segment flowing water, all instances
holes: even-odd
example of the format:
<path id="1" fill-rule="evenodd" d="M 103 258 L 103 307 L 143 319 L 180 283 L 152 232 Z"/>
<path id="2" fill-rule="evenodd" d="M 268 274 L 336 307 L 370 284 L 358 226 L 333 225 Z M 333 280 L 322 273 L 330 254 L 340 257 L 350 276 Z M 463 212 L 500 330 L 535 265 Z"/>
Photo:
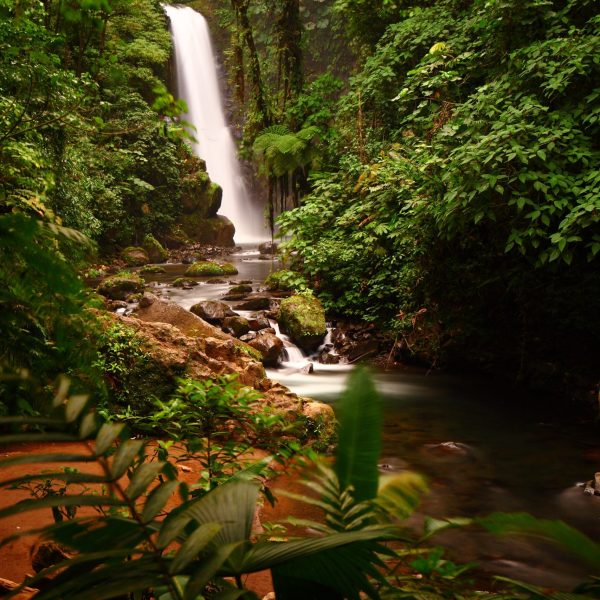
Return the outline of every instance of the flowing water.
<path id="1" fill-rule="evenodd" d="M 514 392 L 493 382 L 431 374 L 395 371 L 374 373 L 375 382 L 383 398 L 384 417 L 382 471 L 416 470 L 427 477 L 430 489 L 418 512 L 410 519 L 408 526 L 419 532 L 425 514 L 437 517 L 485 515 L 495 511 L 525 511 L 542 518 L 561 519 L 600 539 L 600 498 L 584 495 L 576 483 L 591 479 L 600 468 L 600 446 L 595 431 L 588 427 L 555 422 L 541 423 L 538 410 L 526 395 L 515 399 Z M 189 106 L 188 118 L 196 128 L 195 152 L 207 161 L 208 174 L 224 188 L 223 212 L 235 223 L 237 242 L 267 238 L 259 216 L 250 211 L 233 141 L 224 116 L 215 61 L 206 22 L 199 14 L 189 8 L 166 6 L 174 38 L 179 93 Z M 572 588 L 587 572 L 556 548 L 529 540 L 500 540 L 484 533 L 453 531 L 442 534 L 439 539 L 460 561 L 475 560 L 493 572 L 560 589 Z M 280 368 L 267 371 L 270 378 L 279 381 L 298 394 L 334 404 L 343 391 L 351 365 L 322 365 L 304 354 L 284 335 L 285 353 Z M 172 280 L 184 274 L 185 265 L 168 265 L 166 274 L 152 276 L 156 292 L 188 309 L 199 300 L 220 299 L 231 287 L 227 282 L 213 284 L 205 282 L 187 291 L 171 287 Z M 249 280 L 257 290 L 276 263 L 262 260 L 256 250 L 249 248 L 228 258 L 240 269 L 236 281 Z"/>
<path id="2" fill-rule="evenodd" d="M 170 21 L 174 47 L 178 94 L 187 103 L 188 113 L 182 117 L 194 126 L 192 133 L 197 141 L 192 145 L 195 153 L 205 161 L 210 178 L 223 188 L 223 200 L 220 212 L 231 220 L 236 228 L 235 241 L 239 243 L 265 240 L 269 237 L 260 208 L 252 202 L 243 179 L 237 155 L 237 149 L 225 115 L 215 56 L 213 52 L 209 29 L 204 17 L 189 7 L 165 6 L 165 11 Z"/>
<path id="3" fill-rule="evenodd" d="M 565 520 L 593 537 L 600 538 L 600 498 L 584 495 L 576 483 L 589 479 L 599 470 L 600 448 L 595 431 L 584 425 L 542 422 L 528 395 L 516 398 L 514 391 L 489 381 L 417 372 L 374 372 L 376 384 L 383 398 L 384 416 L 382 469 L 389 473 L 408 469 L 418 471 L 428 478 L 430 489 L 419 512 L 410 520 L 410 526 L 418 532 L 424 513 L 435 517 L 484 515 L 496 511 L 526 511 L 539 517 Z M 493 571 L 539 584 L 567 589 L 583 577 L 586 572 L 561 553 L 541 543 L 514 539 L 504 540 L 483 534 L 454 531 L 441 536 L 440 541 L 453 550 L 457 560 L 474 560 Z M 287 354 L 279 369 L 268 369 L 269 377 L 282 383 L 298 394 L 333 404 L 342 392 L 351 365 L 323 365 L 305 355 L 284 336 Z M 157 292 L 186 308 L 203 299 L 219 299 L 229 290 L 229 283 L 213 284 L 203 283 L 189 290 L 173 289 L 169 284 L 185 270 L 185 265 L 167 265 L 168 273 L 155 276 Z M 249 280 L 257 291 L 271 270 L 278 268 L 275 262 L 260 259 L 258 252 L 247 249 L 228 258 L 239 268 L 235 281 Z M 315 372 L 307 374 L 304 368 L 311 361 Z"/>

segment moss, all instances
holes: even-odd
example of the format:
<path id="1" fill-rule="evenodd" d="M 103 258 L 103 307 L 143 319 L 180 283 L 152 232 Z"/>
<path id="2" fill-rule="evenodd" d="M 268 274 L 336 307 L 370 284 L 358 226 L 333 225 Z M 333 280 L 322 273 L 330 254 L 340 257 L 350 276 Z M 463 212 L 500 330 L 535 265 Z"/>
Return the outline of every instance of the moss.
<path id="1" fill-rule="evenodd" d="M 200 261 L 194 263 L 188 267 L 185 273 L 186 276 L 213 276 L 224 275 L 225 273 L 219 264 L 213 262 L 205 261 Z"/>
<path id="2" fill-rule="evenodd" d="M 309 351 L 316 350 L 327 332 L 324 309 L 319 300 L 310 294 L 298 294 L 282 301 L 279 316 L 279 323 L 283 331 L 288 334 L 295 343 L 304 350 Z"/>
<path id="3" fill-rule="evenodd" d="M 252 285 L 242 284 L 241 285 L 237 285 L 230 288 L 228 295 L 231 294 L 247 294 L 252 292 L 253 290 Z"/>
<path id="4" fill-rule="evenodd" d="M 222 274 L 225 275 L 234 275 L 238 274 L 238 269 L 231 263 L 220 263 L 220 266 L 222 270 Z"/>
<path id="5" fill-rule="evenodd" d="M 245 355 L 249 357 L 257 362 L 262 362 L 263 357 L 261 353 L 257 350 L 248 345 L 240 345 L 235 345 L 235 352 L 239 355 Z"/>
<path id="6" fill-rule="evenodd" d="M 121 258 L 130 266 L 141 266 L 147 264 L 150 260 L 148 255 L 144 248 L 131 246 L 122 250 L 121 254 Z"/>
<path id="7" fill-rule="evenodd" d="M 168 253 L 158 241 L 151 235 L 146 235 L 143 241 L 143 248 L 146 252 L 150 260 L 154 263 L 165 262 L 168 257 Z"/>
<path id="8" fill-rule="evenodd" d="M 185 277 L 181 277 L 174 280 L 172 285 L 175 287 L 182 287 L 182 288 L 195 286 L 198 285 L 198 282 L 191 278 Z"/>
<path id="9" fill-rule="evenodd" d="M 106 279 L 98 286 L 98 292 L 104 296 L 114 300 L 124 300 L 133 294 L 138 294 L 143 293 L 145 282 L 140 276 L 130 274 L 112 276 Z"/>
<path id="10" fill-rule="evenodd" d="M 165 273 L 165 268 L 158 265 L 146 265 L 141 268 L 139 272 L 145 274 L 154 274 Z"/>
<path id="11" fill-rule="evenodd" d="M 227 247 L 231 247 L 235 246 L 233 238 L 235 233 L 235 228 L 231 222 L 225 217 L 219 216 L 212 218 L 205 218 L 199 214 L 190 214 L 182 216 L 179 223 L 181 228 L 190 239 L 201 243 Z"/>

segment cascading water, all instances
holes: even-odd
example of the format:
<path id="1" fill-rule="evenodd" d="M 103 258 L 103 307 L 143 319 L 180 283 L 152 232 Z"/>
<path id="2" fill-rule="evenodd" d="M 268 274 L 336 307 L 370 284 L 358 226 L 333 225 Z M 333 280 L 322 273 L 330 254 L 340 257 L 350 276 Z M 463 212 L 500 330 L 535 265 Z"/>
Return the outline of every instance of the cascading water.
<path id="1" fill-rule="evenodd" d="M 269 237 L 260 209 L 251 204 L 241 173 L 235 142 L 226 121 L 217 74 L 216 64 L 207 23 L 203 16 L 189 7 L 163 6 L 170 21 L 174 47 L 177 78 L 178 96 L 187 103 L 188 113 L 183 117 L 195 127 L 193 134 L 197 141 L 192 145 L 195 153 L 205 161 L 210 178 L 224 189 L 221 212 L 234 223 L 236 230 L 236 243 L 247 243 L 265 240 Z"/>

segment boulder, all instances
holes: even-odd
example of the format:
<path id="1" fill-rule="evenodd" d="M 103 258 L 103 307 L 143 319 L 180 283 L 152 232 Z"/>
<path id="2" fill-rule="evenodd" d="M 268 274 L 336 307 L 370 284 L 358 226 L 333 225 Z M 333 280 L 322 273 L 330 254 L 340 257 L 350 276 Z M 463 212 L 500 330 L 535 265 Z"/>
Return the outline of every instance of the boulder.
<path id="1" fill-rule="evenodd" d="M 293 342 L 306 352 L 311 352 L 317 349 L 322 342 L 327 332 L 324 309 L 319 300 L 312 295 L 295 295 L 282 301 L 279 313 L 279 323 L 282 331 L 291 337 Z"/>
<path id="2" fill-rule="evenodd" d="M 246 335 L 250 330 L 248 320 L 240 316 L 230 316 L 224 318 L 222 324 L 222 329 L 237 338 Z"/>
<path id="3" fill-rule="evenodd" d="M 151 263 L 161 263 L 166 261 L 168 257 L 168 253 L 154 236 L 149 234 L 144 237 L 142 246 L 149 258 Z"/>
<path id="4" fill-rule="evenodd" d="M 122 250 L 121 254 L 121 258 L 125 261 L 127 265 L 132 266 L 142 266 L 148 264 L 150 261 L 148 254 L 143 248 L 130 246 Z"/>
<path id="5" fill-rule="evenodd" d="M 272 327 L 268 318 L 264 315 L 259 314 L 248 319 L 249 326 L 252 331 L 258 331 Z"/>
<path id="6" fill-rule="evenodd" d="M 274 242 L 269 241 L 262 243 L 258 246 L 259 253 L 262 255 L 271 255 L 276 254 L 278 249 L 278 245 Z"/>
<path id="7" fill-rule="evenodd" d="M 234 286 L 230 288 L 229 293 L 240 294 L 248 294 L 252 292 L 253 290 L 252 286 L 247 284 L 240 284 Z"/>
<path id="8" fill-rule="evenodd" d="M 191 278 L 185 277 L 181 277 L 174 280 L 172 285 L 175 287 L 187 289 L 199 285 L 197 281 Z"/>
<path id="9" fill-rule="evenodd" d="M 240 303 L 235 306 L 235 310 L 249 310 L 253 311 L 258 310 L 269 310 L 271 303 L 271 296 L 267 294 L 257 294 L 250 296 Z"/>
<path id="10" fill-rule="evenodd" d="M 190 265 L 187 269 L 185 273 L 186 276 L 209 276 L 230 275 L 234 275 L 238 273 L 237 268 L 232 263 L 218 263 L 210 261 L 198 261 Z"/>
<path id="11" fill-rule="evenodd" d="M 326 404 L 312 400 L 304 400 L 302 408 L 302 413 L 307 422 L 307 428 L 309 433 L 317 438 L 320 444 L 326 446 L 334 441 L 336 434 L 336 429 L 337 423 L 334 411 L 331 405 Z"/>
<path id="12" fill-rule="evenodd" d="M 139 271 L 140 274 L 159 274 L 164 273 L 166 272 L 165 268 L 159 265 L 155 264 L 150 264 L 142 267 Z"/>
<path id="13" fill-rule="evenodd" d="M 232 317 L 236 315 L 226 303 L 214 300 L 209 300 L 194 304 L 189 311 L 210 323 L 222 324 L 226 317 Z"/>
<path id="14" fill-rule="evenodd" d="M 136 275 L 132 274 L 126 275 L 117 275 L 109 277 L 101 282 L 97 289 L 98 293 L 113 300 L 125 300 L 132 295 L 143 292 L 145 283 L 143 279 Z"/>
<path id="15" fill-rule="evenodd" d="M 184 214 L 198 215 L 203 218 L 208 218 L 215 217 L 221 205 L 222 199 L 222 190 L 219 185 L 211 181 L 206 169 L 204 161 L 195 157 L 190 157 L 186 162 L 187 172 L 181 180 L 181 185 L 182 191 L 181 200 L 182 210 Z"/>
<path id="16" fill-rule="evenodd" d="M 193 241 L 223 247 L 235 247 L 234 239 L 235 228 L 232 222 L 227 218 L 220 215 L 210 218 L 205 218 L 194 214 L 192 215 L 183 215 L 178 223 L 185 235 Z"/>
<path id="17" fill-rule="evenodd" d="M 254 339 L 248 342 L 249 345 L 259 351 L 263 358 L 263 364 L 266 366 L 275 367 L 278 363 L 284 347 L 282 340 L 272 333 L 259 332 Z"/>

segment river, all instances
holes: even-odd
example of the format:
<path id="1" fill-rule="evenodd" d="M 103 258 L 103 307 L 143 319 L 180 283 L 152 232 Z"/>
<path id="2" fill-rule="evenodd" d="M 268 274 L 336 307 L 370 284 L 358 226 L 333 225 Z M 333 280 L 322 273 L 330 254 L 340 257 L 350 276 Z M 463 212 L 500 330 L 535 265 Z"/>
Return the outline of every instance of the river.
<path id="1" fill-rule="evenodd" d="M 425 514 L 437 517 L 483 515 L 496 511 L 525 511 L 539 517 L 563 520 L 600 540 L 600 498 L 585 495 L 576 484 L 592 478 L 600 463 L 600 446 L 595 429 L 584 423 L 566 423 L 550 416 L 540 417 L 539 405 L 526 393 L 519 394 L 495 381 L 410 370 L 396 370 L 389 372 L 373 372 L 375 382 L 383 398 L 384 414 L 382 469 L 393 472 L 408 469 L 418 471 L 427 477 L 430 490 L 418 512 L 408 524 L 417 531 Z M 453 531 L 441 534 L 440 539 L 460 561 L 476 560 L 486 569 L 542 585 L 566 589 L 573 586 L 586 572 L 556 549 L 530 540 L 502 540 L 480 533 Z M 309 360 L 295 355 L 290 362 L 268 372 L 269 377 L 282 383 L 298 394 L 334 404 L 344 388 L 350 365 L 328 366 L 313 362 L 314 374 L 301 373 L 299 368 Z M 220 299 L 230 287 L 228 283 L 210 284 L 204 282 L 189 290 L 173 288 L 169 283 L 184 273 L 185 265 L 166 265 L 167 273 L 148 277 L 158 293 L 186 308 L 203 299 Z M 235 263 L 239 271 L 234 281 L 251 280 L 257 290 L 270 271 L 279 267 L 273 261 L 261 259 L 256 251 L 246 249 L 226 259 Z"/>

